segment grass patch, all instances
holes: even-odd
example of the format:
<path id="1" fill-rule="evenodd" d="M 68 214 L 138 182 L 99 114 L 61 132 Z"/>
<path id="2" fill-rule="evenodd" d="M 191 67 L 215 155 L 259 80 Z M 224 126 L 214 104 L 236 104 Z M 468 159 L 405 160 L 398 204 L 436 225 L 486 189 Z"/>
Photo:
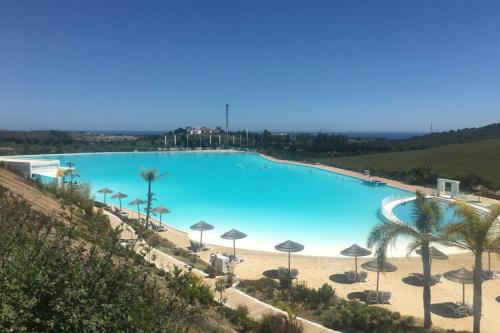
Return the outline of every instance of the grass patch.
<path id="1" fill-rule="evenodd" d="M 500 139 L 491 139 L 482 141 L 449 145 L 435 148 L 409 151 L 339 157 L 318 158 L 317 161 L 326 164 L 357 171 L 368 169 L 379 175 L 407 172 L 412 168 L 418 165 L 429 165 L 439 176 L 467 181 L 474 177 L 484 181 L 494 188 L 498 188 L 500 185 L 500 150 Z"/>

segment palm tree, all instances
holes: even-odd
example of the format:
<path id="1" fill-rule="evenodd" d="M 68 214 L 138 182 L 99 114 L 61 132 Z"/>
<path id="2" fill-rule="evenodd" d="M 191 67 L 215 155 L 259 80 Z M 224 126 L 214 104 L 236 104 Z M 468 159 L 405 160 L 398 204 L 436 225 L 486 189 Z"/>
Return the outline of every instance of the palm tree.
<path id="1" fill-rule="evenodd" d="M 429 247 L 431 242 L 439 242 L 442 238 L 442 227 L 441 227 L 443 215 L 442 209 L 438 202 L 426 199 L 424 194 L 417 191 L 416 196 L 415 207 L 413 213 L 413 221 L 401 223 L 389 221 L 384 221 L 374 227 L 371 231 L 368 237 L 368 245 L 370 248 L 375 247 L 375 253 L 379 262 L 384 262 L 386 255 L 388 246 L 394 244 L 397 239 L 401 237 L 409 239 L 411 241 L 408 247 L 408 254 L 417 248 L 421 248 L 421 256 L 423 268 L 423 294 L 424 316 L 424 328 L 430 331 L 432 324 L 430 306 L 431 308 L 431 298 L 430 283 L 431 279 Z"/>
<path id="2" fill-rule="evenodd" d="M 498 253 L 500 250 L 500 237 L 491 237 L 491 234 L 487 239 L 487 241 L 485 247 L 486 252 L 487 250 L 488 258 L 488 270 L 491 271 L 491 253 L 494 252 Z"/>
<path id="3" fill-rule="evenodd" d="M 71 240 L 72 234 L 73 211 L 73 187 L 75 183 L 74 178 L 79 177 L 79 173 L 77 172 L 75 168 L 75 164 L 72 162 L 68 162 L 67 165 L 67 169 L 65 169 L 63 173 L 63 177 L 68 176 L 70 177 L 69 185 L 70 197 L 69 201 L 70 203 L 70 225 L 68 238 Z"/>
<path id="4" fill-rule="evenodd" d="M 448 238 L 452 245 L 470 250 L 474 256 L 473 279 L 473 314 L 474 318 L 473 323 L 473 333 L 480 333 L 480 324 L 482 309 L 482 284 L 483 280 L 482 257 L 484 252 L 488 251 L 488 247 L 498 241 L 498 235 L 493 236 L 490 231 L 500 215 L 500 205 L 494 205 L 487 214 L 481 214 L 473 207 L 463 202 L 459 201 L 452 204 L 456 207 L 455 216 L 457 220 L 448 224 L 444 229 Z"/>
<path id="5" fill-rule="evenodd" d="M 148 183 L 147 202 L 146 213 L 146 230 L 149 226 L 149 220 L 152 210 L 152 204 L 154 192 L 153 194 L 152 190 L 152 182 L 153 182 L 161 177 L 165 175 L 166 174 L 159 174 L 157 169 L 156 168 L 152 168 L 150 169 L 142 169 L 140 173 L 141 177 Z"/>

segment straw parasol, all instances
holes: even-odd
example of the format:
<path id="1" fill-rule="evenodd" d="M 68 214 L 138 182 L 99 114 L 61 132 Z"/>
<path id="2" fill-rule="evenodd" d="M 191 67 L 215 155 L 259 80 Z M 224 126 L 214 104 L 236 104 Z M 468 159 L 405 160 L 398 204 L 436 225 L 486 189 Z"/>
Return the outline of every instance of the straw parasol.
<path id="1" fill-rule="evenodd" d="M 291 272 L 290 253 L 293 252 L 299 252 L 303 250 L 304 246 L 303 245 L 290 240 L 288 240 L 275 246 L 275 249 L 282 252 L 288 252 L 288 269 L 289 275 L 291 278 Z"/>
<path id="2" fill-rule="evenodd" d="M 193 230 L 200 231 L 200 245 L 202 245 L 202 241 L 203 231 L 211 230 L 214 229 L 214 226 L 203 221 L 201 221 L 195 224 L 190 227 Z"/>
<path id="3" fill-rule="evenodd" d="M 432 260 L 447 260 L 448 258 L 448 256 L 436 248 L 432 246 L 430 246 L 429 249 L 429 254 L 430 258 L 429 269 L 431 268 Z M 418 255 L 422 255 L 421 253 L 421 249 L 417 249 L 416 252 Z"/>
<path id="4" fill-rule="evenodd" d="M 462 303 L 463 304 L 465 304 L 465 284 L 473 284 L 473 272 L 468 270 L 464 268 L 459 268 L 461 269 L 451 271 L 444 273 L 444 277 L 452 282 L 461 283 L 463 287 L 462 292 L 463 292 Z"/>
<path id="5" fill-rule="evenodd" d="M 110 189 L 105 187 L 106 188 L 102 188 L 97 191 L 98 193 L 102 193 L 103 195 L 103 203 L 106 204 L 106 194 L 113 193 L 113 190 Z"/>
<path id="6" fill-rule="evenodd" d="M 137 210 L 139 220 L 141 218 L 140 211 L 140 205 L 147 203 L 147 202 L 141 199 L 136 199 L 134 200 L 130 202 L 129 201 L 129 205 L 137 205 Z"/>
<path id="7" fill-rule="evenodd" d="M 480 197 L 481 193 L 488 190 L 488 188 L 480 184 L 472 188 L 473 191 L 475 191 L 478 197 L 479 202 L 480 201 Z"/>
<path id="8" fill-rule="evenodd" d="M 122 198 L 126 198 L 129 196 L 125 194 L 120 192 L 118 192 L 111 196 L 113 197 L 110 198 L 117 199 L 119 200 L 120 210 L 121 212 L 122 208 L 122 204 L 121 200 Z"/>
<path id="9" fill-rule="evenodd" d="M 232 240 L 233 242 L 233 253 L 234 257 L 236 257 L 235 244 L 235 240 L 238 239 L 242 239 L 248 236 L 246 234 L 235 229 L 231 229 L 231 230 L 221 235 L 221 238 L 226 239 Z"/>
<path id="10" fill-rule="evenodd" d="M 357 257 L 361 257 L 370 255 L 372 252 L 356 244 L 354 244 L 349 247 L 345 249 L 340 252 L 342 255 L 347 256 L 354 257 L 355 259 L 355 271 L 356 277 L 358 273 L 357 266 L 358 268 L 357 261 Z"/>
<path id="11" fill-rule="evenodd" d="M 383 265 L 379 264 L 378 260 L 374 260 L 363 263 L 361 266 L 365 269 L 369 271 L 377 272 L 377 279 L 376 290 L 378 294 L 379 288 L 379 276 L 380 272 L 393 272 L 397 270 L 397 267 L 389 263 L 385 262 Z"/>
<path id="12" fill-rule="evenodd" d="M 165 214 L 170 213 L 170 210 L 167 208 L 161 205 L 153 209 L 153 212 L 159 214 L 160 216 L 160 226 L 162 223 L 162 214 Z"/>

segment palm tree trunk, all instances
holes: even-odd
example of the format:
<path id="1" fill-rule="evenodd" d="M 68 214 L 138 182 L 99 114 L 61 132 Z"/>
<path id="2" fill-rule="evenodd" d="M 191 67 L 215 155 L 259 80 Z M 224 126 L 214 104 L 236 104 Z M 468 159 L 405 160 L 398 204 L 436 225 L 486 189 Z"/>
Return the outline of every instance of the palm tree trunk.
<path id="1" fill-rule="evenodd" d="M 423 268 L 423 277 L 424 275 L 423 284 L 423 295 L 424 317 L 424 328 L 428 331 L 430 331 L 432 326 L 431 311 L 431 297 L 430 284 L 431 278 L 430 265 L 429 244 L 428 242 L 424 242 L 421 247 L 421 251 L 422 251 L 421 255 Z"/>
<path id="2" fill-rule="evenodd" d="M 146 230 L 149 226 L 149 222 L 151 207 L 152 196 L 151 193 L 151 180 L 148 180 L 148 195 L 147 200 L 146 217 Z"/>
<path id="3" fill-rule="evenodd" d="M 483 250 L 475 252 L 475 259 L 473 275 L 474 282 L 473 287 L 473 317 L 474 315 L 473 324 L 473 333 L 480 333 L 480 325 L 482 309 L 482 258 Z"/>

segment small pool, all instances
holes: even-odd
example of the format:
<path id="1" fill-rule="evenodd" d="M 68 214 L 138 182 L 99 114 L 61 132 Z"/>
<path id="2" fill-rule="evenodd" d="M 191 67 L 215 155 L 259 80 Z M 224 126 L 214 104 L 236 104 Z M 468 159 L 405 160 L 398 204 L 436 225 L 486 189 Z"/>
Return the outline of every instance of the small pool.
<path id="1" fill-rule="evenodd" d="M 411 201 L 406 203 L 395 206 L 393 210 L 394 215 L 400 220 L 406 222 L 410 222 L 414 221 L 414 217 L 413 213 L 415 208 L 415 201 Z M 443 223 L 448 223 L 454 220 L 455 208 L 448 203 L 443 201 L 438 200 L 438 202 L 442 208 L 443 212 Z"/>
<path id="2" fill-rule="evenodd" d="M 354 243 L 365 245 L 370 228 L 380 222 L 379 212 L 381 201 L 388 196 L 405 197 L 412 196 L 410 192 L 388 186 L 379 187 L 367 186 L 359 179 L 312 167 L 274 162 L 253 153 L 190 152 L 108 153 L 36 156 L 36 158 L 59 159 L 63 167 L 69 162 L 75 163 L 82 181 L 90 183 L 93 193 L 99 201 L 103 197 L 95 192 L 100 188 L 105 187 L 128 194 L 125 204 L 136 198 L 145 199 L 147 187 L 139 175 L 140 167 L 153 168 L 169 174 L 153 184 L 156 201 L 155 205 L 163 205 L 173 211 L 163 218 L 173 226 L 189 232 L 191 237 L 198 239 L 198 233 L 190 231 L 189 226 L 201 220 L 214 225 L 216 229 L 204 233 L 204 238 L 207 242 L 229 246 L 231 243 L 220 238 L 221 234 L 232 228 L 238 229 L 248 234 L 247 238 L 237 242 L 239 247 L 271 251 L 280 242 L 290 239 L 306 245 L 303 253 L 337 257 L 340 250 Z"/>

